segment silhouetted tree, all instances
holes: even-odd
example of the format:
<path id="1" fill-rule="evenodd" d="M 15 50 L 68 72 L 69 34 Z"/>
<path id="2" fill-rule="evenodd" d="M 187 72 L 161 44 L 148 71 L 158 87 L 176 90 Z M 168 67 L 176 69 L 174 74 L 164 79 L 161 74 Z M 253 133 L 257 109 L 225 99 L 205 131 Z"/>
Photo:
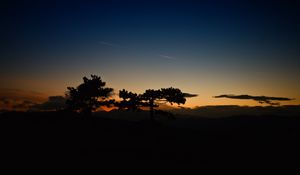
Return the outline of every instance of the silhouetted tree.
<path id="1" fill-rule="evenodd" d="M 186 101 L 185 94 L 181 92 L 181 90 L 177 88 L 169 87 L 171 88 L 161 88 L 160 90 L 156 90 L 150 89 L 146 90 L 144 94 L 141 95 L 141 99 L 147 103 L 143 103 L 150 107 L 150 118 L 153 122 L 154 118 L 154 108 L 160 106 L 155 102 L 158 101 L 162 101 L 170 103 L 172 106 L 174 102 L 175 103 L 179 105 L 181 104 L 185 104 Z"/>
<path id="2" fill-rule="evenodd" d="M 192 94 L 182 93 L 180 89 L 171 87 L 169 88 L 162 88 L 158 90 L 150 89 L 146 90 L 143 94 L 138 94 L 130 92 L 124 89 L 119 91 L 119 96 L 122 100 L 120 102 L 116 102 L 115 105 L 116 106 L 120 109 L 124 109 L 131 110 L 135 111 L 140 110 L 141 107 L 149 107 L 150 114 L 150 118 L 153 122 L 154 118 L 154 115 L 155 107 L 159 107 L 158 102 L 167 102 L 171 104 L 175 103 L 179 105 L 181 104 L 185 104 L 186 100 L 186 97 L 193 97 L 197 95 Z M 160 114 L 168 116 L 168 118 L 173 118 L 175 117 L 171 114 L 167 112 L 163 112 L 162 110 L 158 110 L 157 113 Z"/>
<path id="3" fill-rule="evenodd" d="M 126 90 L 124 89 L 119 91 L 119 97 L 123 100 L 114 104 L 120 109 L 125 109 L 135 111 L 137 111 L 141 109 L 139 108 L 143 106 L 140 95 L 135 93 L 129 92 Z"/>
<path id="4" fill-rule="evenodd" d="M 145 106 L 149 106 L 150 110 L 150 119 L 153 120 L 154 120 L 154 107 L 159 107 L 157 106 L 159 105 L 155 104 L 155 100 L 160 99 L 161 97 L 161 92 L 162 91 L 158 90 L 149 89 L 147 90 L 141 95 L 142 99 L 142 100 L 146 101 Z"/>
<path id="5" fill-rule="evenodd" d="M 101 80 L 101 77 L 95 75 L 91 75 L 91 79 L 86 78 L 88 77 L 83 77 L 83 83 L 76 87 L 77 88 L 71 87 L 67 87 L 68 90 L 66 94 L 67 100 L 66 99 L 67 108 L 74 111 L 78 111 L 87 115 L 91 115 L 91 112 L 95 110 L 101 106 L 110 106 L 111 103 L 112 105 L 113 100 L 109 100 L 108 98 L 112 95 L 113 90 L 114 89 L 105 87 L 106 83 Z"/>

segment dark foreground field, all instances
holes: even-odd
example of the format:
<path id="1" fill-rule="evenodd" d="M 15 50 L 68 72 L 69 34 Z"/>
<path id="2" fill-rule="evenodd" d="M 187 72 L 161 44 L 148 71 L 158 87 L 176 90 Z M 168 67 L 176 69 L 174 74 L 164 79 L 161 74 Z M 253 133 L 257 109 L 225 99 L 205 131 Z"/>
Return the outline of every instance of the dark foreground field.
<path id="1" fill-rule="evenodd" d="M 85 160 L 91 157 L 111 163 L 137 161 L 150 161 L 155 164 L 167 162 L 185 164 L 189 164 L 193 163 L 200 164 L 274 164 L 279 165 L 284 164 L 297 164 L 299 161 L 300 117 L 294 116 L 289 117 L 273 116 L 242 116 L 217 119 L 177 119 L 177 121 L 160 121 L 153 123 L 148 120 L 132 121 L 117 119 L 110 119 L 109 116 L 101 117 L 101 115 L 88 118 L 80 115 L 61 112 L 29 113 L 15 113 L 11 112 L 1 114 L 0 122 L 1 132 L 1 158 L 6 157 L 15 159 L 32 157 L 41 159 L 42 160 L 50 158 L 60 159 L 67 157 L 82 158 Z M 182 123 L 179 127 L 175 123 Z"/>

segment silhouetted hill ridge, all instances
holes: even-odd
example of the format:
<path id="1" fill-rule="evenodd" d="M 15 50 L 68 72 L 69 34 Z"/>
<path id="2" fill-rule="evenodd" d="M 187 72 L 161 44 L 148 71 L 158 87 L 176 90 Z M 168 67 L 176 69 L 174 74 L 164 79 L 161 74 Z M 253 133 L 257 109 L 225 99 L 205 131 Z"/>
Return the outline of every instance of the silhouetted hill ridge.
<path id="1" fill-rule="evenodd" d="M 248 106 L 226 105 L 222 105 L 220 106 L 205 106 L 193 108 L 194 109 L 188 108 L 174 109 L 169 111 L 177 114 L 184 115 L 198 116 L 214 118 L 227 117 L 233 116 L 238 115 L 236 116 L 247 115 L 257 116 L 266 115 L 272 115 L 293 116 L 299 116 L 300 114 L 300 105 L 296 105 L 276 106 L 253 106 L 255 107 Z"/>

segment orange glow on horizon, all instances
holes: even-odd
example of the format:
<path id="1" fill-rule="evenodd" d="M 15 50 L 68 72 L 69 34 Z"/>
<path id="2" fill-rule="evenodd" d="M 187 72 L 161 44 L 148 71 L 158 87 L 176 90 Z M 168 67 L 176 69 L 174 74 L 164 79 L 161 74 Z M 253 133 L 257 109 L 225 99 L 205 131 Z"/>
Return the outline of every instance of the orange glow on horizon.
<path id="1" fill-rule="evenodd" d="M 213 81 L 213 77 L 205 79 L 205 81 L 190 83 L 191 82 L 196 81 L 191 78 L 191 80 L 183 77 L 178 77 L 175 82 L 171 83 L 175 77 L 171 77 L 170 80 L 165 82 L 160 80 L 154 83 L 150 79 L 146 81 L 138 78 L 137 74 L 134 79 L 127 80 L 122 78 L 121 76 L 116 78 L 115 75 L 107 74 L 110 75 L 102 78 L 107 83 L 106 86 L 114 88 L 114 95 L 111 97 L 119 100 L 118 95 L 119 89 L 125 89 L 137 93 L 142 93 L 147 89 L 156 89 L 170 87 L 180 88 L 183 92 L 187 93 L 198 94 L 198 97 L 187 98 L 186 104 L 180 106 L 184 107 L 193 108 L 198 106 L 219 105 L 229 105 L 252 106 L 265 106 L 265 104 L 260 104 L 253 100 L 243 100 L 220 98 L 212 98 L 216 95 L 227 94 L 241 94 L 275 96 L 293 98 L 296 100 L 278 102 L 282 105 L 300 105 L 300 95 L 296 85 L 292 86 L 278 86 L 274 83 L 268 84 L 264 86 L 258 86 L 259 82 L 253 82 L 253 87 L 248 84 L 238 83 L 238 81 L 229 83 Z M 7 77 L 3 80 L 10 79 L 6 82 L 13 87 L 23 87 L 15 92 L 12 88 L 0 88 L 0 96 L 9 96 L 14 99 L 28 99 L 38 103 L 45 102 L 49 96 L 55 96 L 59 95 L 64 96 L 68 86 L 75 87 L 82 83 L 82 76 L 88 76 L 89 74 L 83 72 L 81 73 L 77 73 L 75 77 L 67 74 L 67 77 L 61 76 L 51 79 L 27 79 L 24 77 L 17 77 L 9 78 Z M 111 108 L 104 108 L 107 112 Z M 95 72 L 92 74 L 105 74 Z M 173 107 L 177 106 L 175 103 Z"/>

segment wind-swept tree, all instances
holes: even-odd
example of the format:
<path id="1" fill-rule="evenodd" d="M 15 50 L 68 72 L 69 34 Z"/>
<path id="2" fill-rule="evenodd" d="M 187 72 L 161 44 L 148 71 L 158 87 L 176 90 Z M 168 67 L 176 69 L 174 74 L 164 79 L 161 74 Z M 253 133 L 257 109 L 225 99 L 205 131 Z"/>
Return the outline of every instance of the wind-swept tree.
<path id="1" fill-rule="evenodd" d="M 124 89 L 119 91 L 119 97 L 123 100 L 114 104 L 120 109 L 124 109 L 128 110 L 137 111 L 141 109 L 139 108 L 143 106 L 140 95 L 135 93 L 129 92 L 126 90 Z"/>
<path id="2" fill-rule="evenodd" d="M 141 96 L 142 100 L 146 102 L 144 106 L 149 106 L 150 110 L 150 119 L 153 120 L 154 120 L 154 107 L 158 107 L 159 105 L 155 103 L 156 101 L 157 100 L 161 98 L 161 92 L 162 91 L 158 90 L 149 89 L 145 91 Z"/>
<path id="3" fill-rule="evenodd" d="M 83 83 L 76 87 L 77 88 L 71 87 L 67 87 L 68 91 L 66 93 L 67 101 L 66 99 L 67 108 L 74 111 L 78 111 L 87 115 L 91 115 L 91 112 L 95 110 L 101 106 L 109 106 L 111 105 L 113 101 L 108 99 L 112 95 L 113 89 L 111 88 L 105 87 L 106 83 L 102 81 L 100 76 L 95 75 L 91 75 L 91 79 L 86 78 L 88 77 L 83 77 Z"/>
<path id="4" fill-rule="evenodd" d="M 162 88 L 158 90 L 150 89 L 146 90 L 143 94 L 138 94 L 130 92 L 124 89 L 119 91 L 119 96 L 122 100 L 120 102 L 116 102 L 115 104 L 119 109 L 123 109 L 135 111 L 139 110 L 142 107 L 149 107 L 150 114 L 150 118 L 153 122 L 154 118 L 154 111 L 158 111 L 157 112 L 165 115 L 170 113 L 160 110 L 156 110 L 153 108 L 158 107 L 159 107 L 159 103 L 166 102 L 164 103 L 169 103 L 172 105 L 175 103 L 179 105 L 181 104 L 185 104 L 186 100 L 186 97 L 192 97 L 197 96 L 197 95 L 185 93 L 182 93 L 180 89 L 171 87 L 169 88 Z"/>
<path id="5" fill-rule="evenodd" d="M 169 87 L 171 88 L 161 88 L 160 90 L 156 90 L 150 89 L 146 90 L 144 94 L 141 95 L 142 100 L 146 102 L 145 104 L 150 107 L 150 119 L 153 120 L 154 120 L 154 108 L 159 106 L 157 102 L 169 102 L 172 106 L 174 102 L 175 103 L 179 105 L 181 104 L 185 104 L 186 101 L 185 94 L 181 92 L 181 90 L 177 88 Z"/>

